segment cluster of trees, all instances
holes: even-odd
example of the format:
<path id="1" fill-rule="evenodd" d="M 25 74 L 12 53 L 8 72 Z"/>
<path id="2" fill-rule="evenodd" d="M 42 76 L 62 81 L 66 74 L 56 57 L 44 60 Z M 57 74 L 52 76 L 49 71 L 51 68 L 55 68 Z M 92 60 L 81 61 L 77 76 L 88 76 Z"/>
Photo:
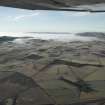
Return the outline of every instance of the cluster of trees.
<path id="1" fill-rule="evenodd" d="M 0 43 L 12 41 L 18 38 L 16 37 L 11 37 L 7 36 L 3 36 L 1 37 L 0 38 Z"/>

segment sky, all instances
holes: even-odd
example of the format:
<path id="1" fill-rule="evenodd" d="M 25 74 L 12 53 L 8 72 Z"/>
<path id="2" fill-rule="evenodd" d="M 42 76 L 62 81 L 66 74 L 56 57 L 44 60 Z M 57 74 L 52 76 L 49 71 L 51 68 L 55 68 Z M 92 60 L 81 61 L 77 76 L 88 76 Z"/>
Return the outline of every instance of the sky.
<path id="1" fill-rule="evenodd" d="M 28 10 L 12 8 L 4 7 L 0 7 L 0 32 L 105 32 L 105 13 L 93 13 L 83 12 L 85 13 L 79 12 L 58 12 L 52 11 L 54 12 L 48 11 Z"/>

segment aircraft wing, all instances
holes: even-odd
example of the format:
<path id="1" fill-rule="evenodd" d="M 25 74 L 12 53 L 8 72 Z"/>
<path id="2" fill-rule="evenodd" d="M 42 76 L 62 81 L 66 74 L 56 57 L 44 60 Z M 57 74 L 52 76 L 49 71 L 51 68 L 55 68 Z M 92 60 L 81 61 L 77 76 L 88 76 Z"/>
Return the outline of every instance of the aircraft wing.
<path id="1" fill-rule="evenodd" d="M 4 6 L 18 8 L 33 10 L 59 10 L 63 11 L 61 10 L 70 11 L 91 11 L 95 9 L 96 12 L 99 10 L 101 11 L 105 10 L 105 9 L 102 8 L 105 8 L 105 0 L 0 0 L 0 6 Z M 95 8 L 94 7 L 95 5 Z"/>

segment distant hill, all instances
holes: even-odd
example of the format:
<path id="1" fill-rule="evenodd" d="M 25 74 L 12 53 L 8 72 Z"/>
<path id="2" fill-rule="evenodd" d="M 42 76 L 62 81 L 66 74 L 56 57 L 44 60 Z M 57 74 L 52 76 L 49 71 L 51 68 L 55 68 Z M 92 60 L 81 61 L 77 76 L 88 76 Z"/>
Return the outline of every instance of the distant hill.
<path id="1" fill-rule="evenodd" d="M 5 36 L 1 36 L 0 39 L 0 43 L 13 41 L 13 40 L 17 39 L 17 37 L 13 37 Z"/>
<path id="2" fill-rule="evenodd" d="M 72 33 L 66 32 L 28 32 L 26 33 L 38 34 L 70 34 Z"/>
<path id="3" fill-rule="evenodd" d="M 101 32 L 86 32 L 82 33 L 77 33 L 76 35 L 82 36 L 86 37 L 84 36 L 89 37 L 94 37 L 101 38 L 105 38 L 105 33 Z"/>

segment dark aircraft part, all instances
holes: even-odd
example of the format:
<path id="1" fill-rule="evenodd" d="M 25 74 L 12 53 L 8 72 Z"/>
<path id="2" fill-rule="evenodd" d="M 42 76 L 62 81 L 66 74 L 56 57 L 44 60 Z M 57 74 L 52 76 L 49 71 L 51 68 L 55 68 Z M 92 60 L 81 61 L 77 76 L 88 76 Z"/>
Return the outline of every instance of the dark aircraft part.
<path id="1" fill-rule="evenodd" d="M 47 10 L 62 11 L 69 11 L 84 12 L 92 12 L 90 13 L 99 12 L 97 13 L 105 12 L 105 9 L 93 9 L 88 6 L 92 6 L 94 7 L 93 5 L 97 4 L 101 4 L 103 3 L 104 5 L 105 1 L 105 0 L 0 0 L 0 6 L 3 6 L 17 8 L 25 9 L 34 10 Z M 85 6 L 86 4 L 88 7 L 89 8 L 84 8 L 81 6 Z M 96 8 L 98 8 L 97 5 Z M 78 7 L 79 6 L 81 7 Z"/>

